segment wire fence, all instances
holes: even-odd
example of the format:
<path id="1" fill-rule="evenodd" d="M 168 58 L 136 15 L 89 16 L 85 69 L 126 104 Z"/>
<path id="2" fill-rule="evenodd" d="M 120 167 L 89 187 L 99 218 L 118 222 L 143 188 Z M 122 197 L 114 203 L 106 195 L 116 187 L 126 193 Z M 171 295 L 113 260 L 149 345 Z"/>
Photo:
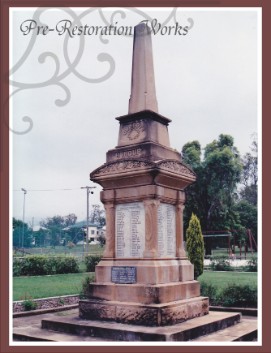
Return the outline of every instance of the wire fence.
<path id="1" fill-rule="evenodd" d="M 45 255 L 50 257 L 65 256 L 73 256 L 79 259 L 84 260 L 85 256 L 90 255 L 102 255 L 104 247 L 98 244 L 89 244 L 88 247 L 85 245 L 77 245 L 71 248 L 66 246 L 46 247 L 21 248 L 15 247 L 13 249 L 13 257 L 23 257 L 27 255 Z"/>

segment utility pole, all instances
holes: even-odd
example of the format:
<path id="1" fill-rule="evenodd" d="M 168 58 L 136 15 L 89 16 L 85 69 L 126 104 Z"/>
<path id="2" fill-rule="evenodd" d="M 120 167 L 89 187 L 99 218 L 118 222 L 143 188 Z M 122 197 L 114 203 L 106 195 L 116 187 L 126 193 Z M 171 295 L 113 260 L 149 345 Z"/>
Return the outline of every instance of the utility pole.
<path id="1" fill-rule="evenodd" d="M 20 189 L 24 192 L 23 209 L 23 223 L 22 238 L 22 244 L 23 256 L 24 254 L 24 232 L 25 216 L 25 196 L 27 193 L 27 192 L 24 188 Z"/>
<path id="2" fill-rule="evenodd" d="M 87 224 L 86 239 L 86 254 L 88 254 L 88 247 L 89 233 L 88 235 L 89 231 L 89 195 L 90 193 L 93 194 L 93 191 L 90 191 L 90 189 L 94 189 L 97 187 L 95 186 L 93 187 L 87 186 L 83 187 L 80 188 L 82 189 L 86 189 L 87 193 Z M 84 249 L 85 251 L 85 248 L 83 248 Z"/>

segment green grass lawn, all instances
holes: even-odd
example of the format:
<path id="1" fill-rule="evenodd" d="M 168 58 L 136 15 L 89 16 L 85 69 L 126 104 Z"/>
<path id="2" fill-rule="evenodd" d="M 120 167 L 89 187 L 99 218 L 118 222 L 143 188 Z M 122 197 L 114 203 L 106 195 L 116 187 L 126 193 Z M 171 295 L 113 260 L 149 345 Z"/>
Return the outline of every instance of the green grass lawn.
<path id="1" fill-rule="evenodd" d="M 46 276 L 35 276 L 13 277 L 13 300 L 23 300 L 27 297 L 38 298 L 52 297 L 57 296 L 73 294 L 77 294 L 81 291 L 83 279 L 89 275 L 89 273 L 79 273 L 75 274 L 69 274 Z M 257 285 L 257 273 L 247 273 L 225 272 L 218 272 L 206 271 L 197 279 L 201 282 L 203 281 L 214 285 L 220 288 L 225 287 L 228 283 L 245 284 Z M 94 272 L 90 275 L 94 277 Z"/>
<path id="2" fill-rule="evenodd" d="M 209 283 L 220 288 L 225 287 L 230 283 L 233 283 L 241 285 L 249 284 L 250 285 L 257 285 L 257 273 L 235 272 L 230 271 L 226 272 L 205 271 L 202 275 L 198 278 L 199 282 L 204 282 Z"/>
<path id="3" fill-rule="evenodd" d="M 34 299 L 39 298 L 51 297 L 64 295 L 75 294 L 79 294 L 82 288 L 82 283 L 83 279 L 89 275 L 89 273 L 78 273 L 74 274 L 67 274 L 47 276 L 33 276 L 13 277 L 13 300 L 23 300 L 28 297 L 30 297 Z M 90 275 L 94 277 L 94 273 Z"/>

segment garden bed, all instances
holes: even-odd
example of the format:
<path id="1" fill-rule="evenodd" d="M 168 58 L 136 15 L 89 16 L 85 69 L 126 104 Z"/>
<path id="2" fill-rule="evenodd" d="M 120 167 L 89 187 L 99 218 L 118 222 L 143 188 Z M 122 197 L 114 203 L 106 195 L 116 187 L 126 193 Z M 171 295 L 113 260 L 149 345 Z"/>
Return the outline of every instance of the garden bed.
<path id="1" fill-rule="evenodd" d="M 13 313 L 25 312 L 35 310 L 43 310 L 56 308 L 78 304 L 79 300 L 79 296 L 77 295 L 68 295 L 66 296 L 62 296 L 45 298 L 37 299 L 28 299 L 21 301 L 17 301 L 13 302 Z M 30 304 L 27 306 L 31 309 L 25 310 L 26 302 Z"/>

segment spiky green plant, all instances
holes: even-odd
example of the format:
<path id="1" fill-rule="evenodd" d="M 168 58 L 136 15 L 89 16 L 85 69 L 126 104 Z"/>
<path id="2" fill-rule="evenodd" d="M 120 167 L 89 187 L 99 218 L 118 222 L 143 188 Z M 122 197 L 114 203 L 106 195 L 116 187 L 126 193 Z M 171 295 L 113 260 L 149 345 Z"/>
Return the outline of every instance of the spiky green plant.
<path id="1" fill-rule="evenodd" d="M 188 256 L 189 259 L 194 266 L 194 276 L 196 280 L 203 272 L 204 258 L 204 245 L 203 236 L 202 234 L 200 222 L 196 215 L 192 214 L 186 233 L 186 248 Z"/>

